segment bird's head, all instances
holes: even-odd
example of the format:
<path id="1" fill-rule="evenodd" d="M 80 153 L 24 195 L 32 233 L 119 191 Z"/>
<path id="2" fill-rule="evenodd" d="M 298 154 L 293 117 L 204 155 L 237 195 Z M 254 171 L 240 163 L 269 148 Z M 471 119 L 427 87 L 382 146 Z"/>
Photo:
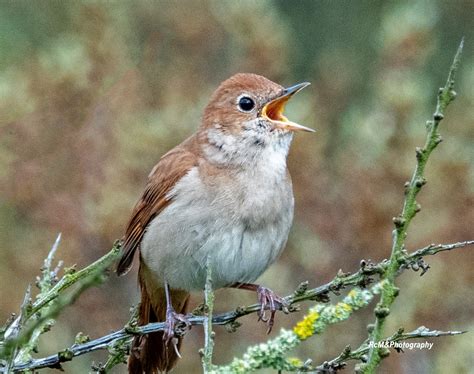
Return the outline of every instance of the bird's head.
<path id="1" fill-rule="evenodd" d="M 201 130 L 211 148 L 216 148 L 215 152 L 221 152 L 226 159 L 234 157 L 240 159 L 246 155 L 252 156 L 261 152 L 263 148 L 271 147 L 275 149 L 282 148 L 286 155 L 294 132 L 302 131 L 313 132 L 314 130 L 291 121 L 284 115 L 284 109 L 286 104 L 293 95 L 310 84 L 306 82 L 298 84 L 288 88 L 283 87 L 260 75 L 240 73 L 233 76 L 222 83 L 213 94 L 205 110 Z"/>

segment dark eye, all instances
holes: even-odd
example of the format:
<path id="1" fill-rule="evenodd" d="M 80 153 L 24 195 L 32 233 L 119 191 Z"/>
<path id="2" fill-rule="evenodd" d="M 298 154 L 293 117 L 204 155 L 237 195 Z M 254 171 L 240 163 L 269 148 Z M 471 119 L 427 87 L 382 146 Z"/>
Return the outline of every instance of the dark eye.
<path id="1" fill-rule="evenodd" d="M 255 103 L 250 97 L 244 96 L 239 99 L 238 105 L 241 110 L 245 112 L 249 112 L 255 107 Z"/>

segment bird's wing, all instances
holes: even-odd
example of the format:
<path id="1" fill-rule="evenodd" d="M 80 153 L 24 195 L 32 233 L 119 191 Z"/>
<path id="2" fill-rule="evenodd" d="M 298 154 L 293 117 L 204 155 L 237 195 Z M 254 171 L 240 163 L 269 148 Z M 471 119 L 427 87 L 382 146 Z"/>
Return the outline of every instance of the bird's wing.
<path id="1" fill-rule="evenodd" d="M 148 178 L 148 182 L 144 192 L 140 199 L 135 206 L 131 218 L 128 223 L 123 243 L 122 256 L 117 267 L 117 271 L 118 275 L 126 274 L 131 268 L 135 252 L 139 247 L 147 226 L 155 216 L 157 216 L 172 200 L 168 194 L 179 180 L 188 173 L 190 169 L 198 164 L 198 155 L 187 147 L 179 146 L 165 154 L 151 172 Z"/>

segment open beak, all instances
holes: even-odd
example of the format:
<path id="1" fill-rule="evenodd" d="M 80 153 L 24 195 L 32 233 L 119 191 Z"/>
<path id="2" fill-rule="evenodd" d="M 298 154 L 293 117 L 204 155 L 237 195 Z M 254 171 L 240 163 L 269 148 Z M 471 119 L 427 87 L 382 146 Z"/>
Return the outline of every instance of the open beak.
<path id="1" fill-rule="evenodd" d="M 315 130 L 298 124 L 289 120 L 283 115 L 284 109 L 286 104 L 292 96 L 310 84 L 309 82 L 305 82 L 292 86 L 283 90 L 282 94 L 278 97 L 266 103 L 262 110 L 261 115 L 270 121 L 274 125 L 275 129 L 281 129 L 294 132 L 298 131 L 315 132 Z"/>

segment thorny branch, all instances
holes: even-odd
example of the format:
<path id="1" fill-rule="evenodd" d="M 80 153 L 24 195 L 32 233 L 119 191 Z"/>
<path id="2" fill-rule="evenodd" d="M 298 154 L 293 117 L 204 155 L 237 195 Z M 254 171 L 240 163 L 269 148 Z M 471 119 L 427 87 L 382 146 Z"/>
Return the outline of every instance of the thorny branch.
<path id="1" fill-rule="evenodd" d="M 58 353 L 47 357 L 36 359 L 14 366 L 13 371 L 20 371 L 51 367 L 59 367 L 62 362 L 70 361 L 75 357 L 94 351 L 109 348 L 111 344 L 117 341 L 131 340 L 134 335 L 142 335 L 165 330 L 165 322 L 158 322 L 140 326 L 129 325 L 119 330 L 99 338 L 80 344 L 74 344 Z M 338 295 L 340 291 L 349 286 L 366 286 L 374 281 L 373 277 L 384 272 L 390 264 L 385 260 L 377 264 L 362 260 L 360 269 L 353 274 L 340 272 L 329 282 L 316 288 L 308 289 L 308 282 L 302 283 L 293 294 L 289 295 L 284 298 L 291 307 L 290 311 L 298 310 L 296 303 L 307 300 L 314 300 L 322 302 L 328 302 L 331 294 Z M 213 316 L 211 325 L 229 325 L 231 329 L 238 326 L 237 318 L 257 312 L 260 308 L 260 304 L 254 304 L 246 307 L 239 307 L 235 310 Z M 407 265 L 404 269 L 411 267 L 410 263 L 418 261 L 425 256 L 435 254 L 442 251 L 474 245 L 474 240 L 449 244 L 431 245 L 415 251 L 407 256 Z M 203 316 L 192 316 L 187 320 L 193 325 L 203 325 L 207 317 Z M 6 372 L 0 367 L 0 372 Z"/>
<path id="2" fill-rule="evenodd" d="M 204 329 L 204 333 L 205 341 L 204 348 L 199 352 L 202 356 L 202 364 L 204 373 L 209 372 L 213 366 L 212 362 L 214 343 L 214 333 L 212 327 L 212 323 L 214 303 L 214 296 L 212 282 L 212 269 L 210 265 L 211 258 L 208 256 L 206 268 L 207 272 L 205 288 L 204 292 L 205 298 L 205 316 L 203 325 Z"/>
<path id="3" fill-rule="evenodd" d="M 53 270 L 52 263 L 60 241 L 60 234 L 48 255 L 41 270 L 41 275 L 37 280 L 36 284 L 40 291 L 36 297 L 36 301 L 32 302 L 30 285 L 28 288 L 18 317 L 13 317 L 0 331 L 0 372 L 6 372 L 17 371 L 16 367 L 20 364 L 33 361 L 31 354 L 37 350 L 37 343 L 40 335 L 50 330 L 55 323 L 54 318 L 67 306 L 73 303 L 85 289 L 101 283 L 104 278 L 106 269 L 113 263 L 120 251 L 120 244 L 116 242 L 110 252 L 93 263 L 77 272 L 74 268 L 66 269 L 64 276 L 58 280 L 58 273 L 62 264 L 61 262 Z M 63 292 L 70 289 L 68 293 Z"/>
<path id="4" fill-rule="evenodd" d="M 401 267 L 406 264 L 405 241 L 410 223 L 421 208 L 415 199 L 426 182 L 424 171 L 431 153 L 442 140 L 438 127 L 444 116 L 447 106 L 455 99 L 454 82 L 455 74 L 459 66 L 463 45 L 463 39 L 458 48 L 451 66 L 445 86 L 439 89 L 436 108 L 432 119 L 426 123 L 427 134 L 424 146 L 416 148 L 416 165 L 411 180 L 405 184 L 405 197 L 402 212 L 393 219 L 395 227 L 392 233 L 392 248 L 389 265 L 382 276 L 385 281 L 380 300 L 374 310 L 375 318 L 374 328 L 370 337 L 371 341 L 377 342 L 382 339 L 386 318 L 390 313 L 390 308 L 398 295 L 399 291 L 395 284 L 395 278 Z M 360 372 L 364 374 L 373 374 L 383 358 L 381 349 L 373 345 L 369 351 L 367 363 L 360 366 Z M 422 268 L 422 274 L 428 269 L 421 261 L 417 266 Z"/>

